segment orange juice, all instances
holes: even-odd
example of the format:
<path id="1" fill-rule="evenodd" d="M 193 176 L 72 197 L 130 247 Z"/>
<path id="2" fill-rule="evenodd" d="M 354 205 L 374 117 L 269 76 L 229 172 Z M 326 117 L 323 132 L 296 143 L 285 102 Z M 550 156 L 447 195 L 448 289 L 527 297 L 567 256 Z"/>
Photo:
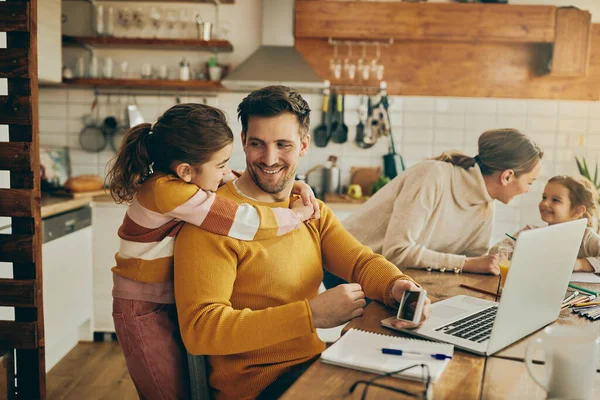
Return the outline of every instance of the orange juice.
<path id="1" fill-rule="evenodd" d="M 509 268 L 510 268 L 511 262 L 510 260 L 501 260 L 499 264 L 500 270 L 500 274 L 501 278 L 500 287 L 502 289 L 505 283 Z"/>

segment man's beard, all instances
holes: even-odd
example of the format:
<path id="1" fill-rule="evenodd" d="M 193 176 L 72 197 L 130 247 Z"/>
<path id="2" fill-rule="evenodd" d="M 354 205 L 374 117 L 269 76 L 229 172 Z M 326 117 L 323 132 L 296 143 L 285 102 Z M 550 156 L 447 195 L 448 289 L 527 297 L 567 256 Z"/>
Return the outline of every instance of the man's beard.
<path id="1" fill-rule="evenodd" d="M 284 176 L 277 181 L 278 182 L 270 183 L 262 180 L 260 175 L 254 170 L 261 168 L 257 166 L 251 166 L 249 165 L 247 169 L 254 183 L 263 191 L 267 193 L 272 195 L 276 195 L 280 193 L 287 188 L 290 182 L 294 180 L 295 170 L 293 170 L 288 167 L 282 167 L 287 171 Z"/>

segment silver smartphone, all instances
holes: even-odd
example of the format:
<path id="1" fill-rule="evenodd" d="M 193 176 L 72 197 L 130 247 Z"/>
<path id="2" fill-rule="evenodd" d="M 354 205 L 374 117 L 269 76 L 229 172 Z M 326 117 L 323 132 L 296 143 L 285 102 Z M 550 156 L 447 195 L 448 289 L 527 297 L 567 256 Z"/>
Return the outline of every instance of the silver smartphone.
<path id="1" fill-rule="evenodd" d="M 397 318 L 399 320 L 405 321 L 409 321 L 415 324 L 419 324 L 423 308 L 424 303 L 428 293 L 424 290 L 419 290 L 417 291 L 406 291 L 403 295 L 398 309 Z"/>

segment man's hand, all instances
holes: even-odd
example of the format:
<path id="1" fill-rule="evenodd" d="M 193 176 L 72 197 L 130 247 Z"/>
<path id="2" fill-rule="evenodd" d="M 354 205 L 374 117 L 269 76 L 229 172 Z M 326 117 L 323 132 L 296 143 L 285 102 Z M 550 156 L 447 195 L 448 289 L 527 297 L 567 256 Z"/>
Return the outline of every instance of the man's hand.
<path id="1" fill-rule="evenodd" d="M 420 321 L 418 325 L 408 321 L 404 321 L 394 320 L 391 323 L 394 327 L 402 329 L 410 329 L 419 327 L 423 325 L 429 317 L 431 305 L 431 300 L 427 297 L 424 302 L 421 316 Z M 399 279 L 394 284 L 391 291 L 392 295 L 397 302 L 400 302 L 405 291 L 421 291 L 424 289 L 420 288 L 411 281 L 407 280 Z"/>
<path id="2" fill-rule="evenodd" d="M 331 328 L 345 323 L 354 318 L 362 315 L 366 304 L 364 292 L 359 284 L 353 283 L 339 285 L 320 294 L 308 302 L 311 308 L 313 323 L 316 328 Z"/>
<path id="3" fill-rule="evenodd" d="M 292 193 L 295 194 L 300 195 L 303 202 L 305 206 L 312 205 L 314 212 L 310 219 L 316 220 L 320 218 L 320 210 L 319 205 L 313 192 L 310 186 L 304 182 L 300 181 L 295 181 L 292 189 Z"/>
<path id="4" fill-rule="evenodd" d="M 499 258 L 497 253 L 492 255 L 483 256 L 477 257 L 467 257 L 463 268 L 463 272 L 467 272 L 485 274 L 500 275 L 499 262 Z"/>
<path id="5" fill-rule="evenodd" d="M 314 212 L 314 208 L 312 204 L 305 205 L 303 199 L 299 199 L 290 204 L 291 209 L 302 222 L 309 219 L 313 216 Z"/>

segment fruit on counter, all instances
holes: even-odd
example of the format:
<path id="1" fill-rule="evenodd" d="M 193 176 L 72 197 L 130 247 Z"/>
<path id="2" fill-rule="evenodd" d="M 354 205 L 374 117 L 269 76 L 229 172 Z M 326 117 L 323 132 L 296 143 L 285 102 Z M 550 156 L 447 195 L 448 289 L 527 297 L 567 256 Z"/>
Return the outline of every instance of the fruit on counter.
<path id="1" fill-rule="evenodd" d="M 352 198 L 355 199 L 359 199 L 363 197 L 362 189 L 360 185 L 356 184 L 351 184 L 348 188 L 347 195 Z"/>
<path id="2" fill-rule="evenodd" d="M 389 177 L 385 176 L 382 176 L 377 179 L 377 180 L 373 185 L 371 189 L 371 195 L 375 194 L 376 192 L 388 183 L 389 183 L 391 179 Z"/>
<path id="3" fill-rule="evenodd" d="M 104 185 L 104 180 L 100 176 L 96 175 L 79 175 L 81 176 L 72 177 L 67 180 L 64 185 L 65 189 L 73 193 L 84 192 L 97 191 L 102 189 Z"/>

